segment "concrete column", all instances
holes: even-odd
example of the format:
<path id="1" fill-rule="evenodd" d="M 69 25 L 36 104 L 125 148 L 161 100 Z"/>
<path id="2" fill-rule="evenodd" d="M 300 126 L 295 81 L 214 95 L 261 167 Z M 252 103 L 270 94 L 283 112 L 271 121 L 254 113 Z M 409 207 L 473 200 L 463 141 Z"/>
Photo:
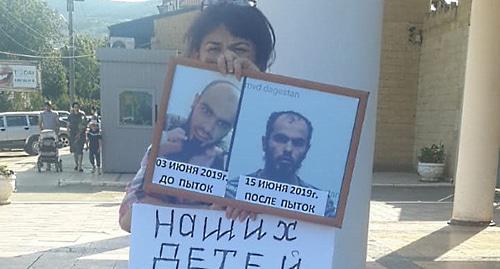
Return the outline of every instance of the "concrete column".
<path id="1" fill-rule="evenodd" d="M 383 13 L 383 0 L 360 1 L 328 0 L 300 1 L 296 0 L 258 0 L 258 6 L 268 17 L 276 32 L 277 37 L 276 52 L 276 62 L 271 68 L 270 72 L 300 78 L 369 91 L 370 95 L 356 162 L 342 228 L 336 230 L 335 251 L 333 258 L 333 268 L 365 268 L 370 198 L 373 161 L 377 95 L 379 75 Z"/>
<path id="2" fill-rule="evenodd" d="M 471 16 L 463 100 L 457 170 L 456 175 L 455 197 L 451 224 L 468 225 L 489 225 L 493 218 L 493 211 L 494 189 L 497 175 L 498 151 L 500 144 L 500 35 L 500 27 L 500 1 L 495 0 L 472 1 Z"/>

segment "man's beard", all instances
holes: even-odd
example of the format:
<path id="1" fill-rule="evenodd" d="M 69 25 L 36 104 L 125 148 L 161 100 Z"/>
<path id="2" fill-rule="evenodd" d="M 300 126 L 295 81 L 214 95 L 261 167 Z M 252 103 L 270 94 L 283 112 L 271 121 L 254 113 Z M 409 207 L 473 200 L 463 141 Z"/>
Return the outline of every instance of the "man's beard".
<path id="1" fill-rule="evenodd" d="M 297 160 L 293 160 L 291 156 L 281 155 L 274 160 L 271 153 L 266 151 L 264 156 L 265 162 L 265 170 L 267 173 L 268 179 L 270 180 L 288 183 L 293 180 L 296 175 L 297 171 L 300 169 L 302 162 L 304 158 Z M 291 161 L 287 163 L 279 163 L 283 159 L 288 159 Z"/>
<path id="2" fill-rule="evenodd" d="M 199 140 L 196 136 L 192 134 L 191 125 L 193 111 L 191 111 L 187 120 L 180 128 L 184 129 L 188 138 L 183 147 L 183 150 L 186 149 L 186 143 L 189 144 L 187 147 L 192 150 L 200 150 L 200 152 L 218 144 L 222 141 L 224 137 L 222 137 L 219 139 L 215 141 L 209 142 Z"/>
<path id="3" fill-rule="evenodd" d="M 205 145 L 204 142 L 203 142 L 199 140 L 195 137 L 194 136 L 191 138 L 184 142 L 182 151 L 189 152 L 195 155 L 203 153 L 206 149 L 212 146 L 214 144 L 211 144 Z"/>
<path id="4" fill-rule="evenodd" d="M 181 151 L 176 153 L 170 154 L 166 157 L 171 160 L 183 162 L 189 162 L 189 160 L 193 157 L 204 153 L 211 145 L 207 146 L 202 146 L 202 142 L 196 139 L 195 137 L 184 142 Z"/>

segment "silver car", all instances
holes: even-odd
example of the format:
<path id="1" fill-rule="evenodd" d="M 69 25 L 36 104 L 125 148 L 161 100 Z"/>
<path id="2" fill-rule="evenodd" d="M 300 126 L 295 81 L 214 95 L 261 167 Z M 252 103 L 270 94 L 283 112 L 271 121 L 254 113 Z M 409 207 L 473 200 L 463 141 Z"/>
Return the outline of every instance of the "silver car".
<path id="1" fill-rule="evenodd" d="M 0 149 L 24 149 L 29 155 L 38 155 L 38 143 L 40 130 L 39 127 L 39 117 L 40 111 L 36 111 L 34 112 L 6 112 L 0 113 Z M 61 127 L 59 131 L 59 144 L 63 147 L 69 145 L 69 137 L 67 128 Z"/>

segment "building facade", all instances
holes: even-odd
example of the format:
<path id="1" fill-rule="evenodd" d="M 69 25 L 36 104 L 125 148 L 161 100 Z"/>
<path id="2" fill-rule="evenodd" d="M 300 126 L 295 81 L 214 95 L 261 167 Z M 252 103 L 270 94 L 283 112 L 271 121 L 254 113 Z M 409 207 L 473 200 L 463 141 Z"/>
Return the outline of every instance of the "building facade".
<path id="1" fill-rule="evenodd" d="M 471 0 L 461 0 L 458 5 L 454 3 L 433 7 L 429 1 L 413 0 L 404 1 L 385 0 L 384 7 L 383 42 L 379 93 L 378 101 L 375 155 L 375 171 L 414 171 L 415 169 L 420 148 L 427 145 L 444 143 L 446 152 L 447 177 L 453 177 L 456 169 L 458 139 L 465 73 L 469 24 L 471 9 Z"/>

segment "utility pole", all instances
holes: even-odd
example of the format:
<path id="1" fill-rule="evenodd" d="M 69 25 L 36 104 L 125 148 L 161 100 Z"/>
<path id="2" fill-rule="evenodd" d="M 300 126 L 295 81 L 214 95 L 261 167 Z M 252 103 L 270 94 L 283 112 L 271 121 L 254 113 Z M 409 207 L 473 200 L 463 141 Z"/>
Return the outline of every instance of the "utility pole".
<path id="1" fill-rule="evenodd" d="M 74 0 L 67 0 L 68 21 L 69 41 L 69 50 L 70 54 L 69 63 L 69 88 L 70 100 L 71 104 L 75 101 L 75 97 L 74 99 L 75 94 L 74 83 L 75 78 L 74 59 L 74 48 L 73 27 L 73 14 L 72 16 L 74 9 Z"/>
<path id="2" fill-rule="evenodd" d="M 69 63 L 69 90 L 71 105 L 75 100 L 75 72 L 74 63 L 75 51 L 73 31 L 73 17 L 74 5 L 74 1 L 85 1 L 83 0 L 67 0 L 68 21 L 69 43 L 69 50 L 70 54 Z"/>

